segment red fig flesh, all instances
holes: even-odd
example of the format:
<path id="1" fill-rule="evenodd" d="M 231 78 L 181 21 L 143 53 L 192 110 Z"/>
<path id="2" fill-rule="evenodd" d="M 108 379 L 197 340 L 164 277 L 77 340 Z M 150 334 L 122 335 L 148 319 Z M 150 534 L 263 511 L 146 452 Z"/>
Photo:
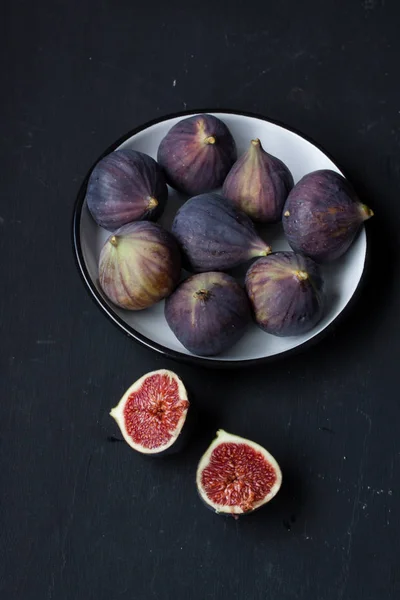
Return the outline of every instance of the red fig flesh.
<path id="1" fill-rule="evenodd" d="M 203 501 L 218 514 L 227 514 L 237 517 L 242 514 L 252 512 L 268 502 L 276 495 L 280 488 L 282 480 L 282 475 L 279 465 L 270 453 L 261 446 L 247 439 L 219 430 L 217 436 L 201 459 L 197 471 L 196 481 L 199 494 Z"/>
<path id="2" fill-rule="evenodd" d="M 126 442 L 134 449 L 145 454 L 160 454 L 170 448 L 176 441 L 181 432 L 185 422 L 189 406 L 188 396 L 182 380 L 173 371 L 159 370 L 148 373 L 135 382 L 125 393 L 116 407 L 111 410 L 110 414 L 116 421 Z"/>

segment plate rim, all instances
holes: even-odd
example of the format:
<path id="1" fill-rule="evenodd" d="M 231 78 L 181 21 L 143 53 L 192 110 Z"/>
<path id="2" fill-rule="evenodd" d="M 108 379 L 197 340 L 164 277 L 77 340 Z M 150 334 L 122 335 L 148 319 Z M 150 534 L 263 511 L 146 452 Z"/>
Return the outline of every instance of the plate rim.
<path id="1" fill-rule="evenodd" d="M 361 285 L 364 281 L 368 256 L 368 238 L 366 234 L 366 248 L 361 276 L 353 293 L 346 305 L 336 317 L 320 332 L 308 340 L 294 347 L 274 355 L 258 358 L 234 360 L 209 359 L 176 351 L 150 339 L 137 331 L 116 314 L 101 296 L 93 282 L 85 263 L 82 246 L 80 232 L 81 216 L 85 198 L 88 181 L 92 171 L 98 162 L 133 136 L 159 123 L 176 118 L 190 116 L 203 113 L 235 115 L 257 119 L 280 127 L 298 136 L 315 147 L 321 152 L 346 176 L 345 172 L 332 155 L 310 137 L 281 121 L 251 112 L 231 109 L 213 108 L 209 109 L 190 109 L 167 114 L 145 122 L 124 134 L 110 145 L 96 160 L 89 169 L 78 191 L 74 204 L 72 218 L 72 243 L 75 262 L 87 291 L 92 300 L 116 327 L 140 344 L 166 357 L 174 360 L 208 368 L 226 369 L 238 367 L 250 367 L 269 363 L 301 353 L 319 342 L 328 335 L 350 310 L 360 292 Z"/>

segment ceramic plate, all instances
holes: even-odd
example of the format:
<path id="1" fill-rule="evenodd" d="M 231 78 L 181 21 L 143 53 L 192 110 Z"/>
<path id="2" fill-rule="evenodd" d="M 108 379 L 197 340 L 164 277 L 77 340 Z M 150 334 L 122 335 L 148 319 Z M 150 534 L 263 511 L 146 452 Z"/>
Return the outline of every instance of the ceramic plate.
<path id="1" fill-rule="evenodd" d="M 73 226 L 73 239 L 78 265 L 87 287 L 102 310 L 120 329 L 148 347 L 174 358 L 211 366 L 237 366 L 284 356 L 289 352 L 314 340 L 340 315 L 354 294 L 362 276 L 366 255 L 366 235 L 363 227 L 349 251 L 334 264 L 322 267 L 327 293 L 327 304 L 324 317 L 314 329 L 306 334 L 294 337 L 280 338 L 267 334 L 254 325 L 250 326 L 244 337 L 230 350 L 216 357 L 198 357 L 189 353 L 174 336 L 164 319 L 164 301 L 144 311 L 131 312 L 122 310 L 111 304 L 103 294 L 98 285 L 98 260 L 101 248 L 109 233 L 97 226 L 91 217 L 85 202 L 87 177 L 79 193 L 75 208 Z M 325 152 L 299 134 L 281 125 L 253 115 L 222 111 L 202 111 L 213 114 L 225 122 L 235 139 L 239 156 L 246 150 L 251 139 L 259 137 L 265 150 L 283 160 L 292 172 L 295 182 L 308 172 L 318 169 L 331 169 L 341 173 L 338 167 Z M 155 158 L 160 141 L 174 124 L 184 117 L 194 114 L 185 112 L 146 124 L 125 136 L 105 152 L 102 157 L 118 148 L 130 148 L 146 153 Z M 283 235 L 281 226 L 265 226 L 262 235 L 271 245 L 274 251 L 290 249 Z M 169 229 L 175 213 L 185 199 L 170 188 L 167 209 L 160 223 Z"/>

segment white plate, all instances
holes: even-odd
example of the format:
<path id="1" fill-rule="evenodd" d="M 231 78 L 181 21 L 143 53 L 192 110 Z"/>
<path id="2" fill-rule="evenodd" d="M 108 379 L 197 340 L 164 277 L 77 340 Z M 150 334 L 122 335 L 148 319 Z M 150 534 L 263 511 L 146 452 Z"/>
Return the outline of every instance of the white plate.
<path id="1" fill-rule="evenodd" d="M 175 358 L 192 361 L 210 366 L 247 364 L 283 355 L 305 344 L 320 334 L 336 319 L 350 301 L 360 281 L 363 272 L 366 255 L 366 235 L 363 227 L 350 249 L 344 256 L 333 264 L 322 267 L 327 290 L 327 304 L 324 317 L 314 329 L 306 334 L 294 337 L 280 338 L 267 334 L 253 324 L 244 337 L 229 351 L 215 357 L 197 357 L 189 353 L 174 336 L 164 319 L 164 301 L 144 311 L 131 312 L 119 309 L 107 300 L 98 285 L 98 260 L 101 248 L 109 233 L 96 225 L 90 215 L 85 202 L 87 177 L 77 199 L 74 217 L 74 243 L 78 264 L 87 286 L 102 309 L 120 328 L 137 340 L 154 349 Z M 211 112 L 226 123 L 235 139 L 239 155 L 246 150 L 251 139 L 258 137 L 267 151 L 283 160 L 291 171 L 296 182 L 306 173 L 319 169 L 331 169 L 341 173 L 339 169 L 323 151 L 300 135 L 282 126 L 253 115 L 225 112 Z M 118 148 L 130 148 L 146 153 L 155 158 L 160 141 L 172 126 L 184 117 L 199 113 L 182 113 L 142 126 L 106 151 L 102 156 Z M 177 192 L 169 188 L 169 197 L 166 211 L 159 223 L 169 228 L 175 213 L 184 200 Z M 265 227 L 265 237 L 275 250 L 290 249 L 284 237 L 280 226 Z"/>

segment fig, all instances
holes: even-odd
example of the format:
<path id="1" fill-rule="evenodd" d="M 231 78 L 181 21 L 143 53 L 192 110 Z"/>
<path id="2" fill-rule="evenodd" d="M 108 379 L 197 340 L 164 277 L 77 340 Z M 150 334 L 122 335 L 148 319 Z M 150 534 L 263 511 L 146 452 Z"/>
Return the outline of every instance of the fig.
<path id="1" fill-rule="evenodd" d="M 235 142 L 228 128 L 220 119 L 208 114 L 199 114 L 182 120 L 172 127 L 161 142 L 158 151 L 157 160 L 164 169 L 168 183 L 174 188 L 189 195 L 195 195 L 210 191 L 221 186 L 237 156 Z"/>
<path id="2" fill-rule="evenodd" d="M 290 245 L 296 252 L 300 252 L 321 263 L 335 260 L 344 254 L 351 245 L 363 222 L 373 216 L 373 211 L 360 201 L 350 183 L 339 173 L 327 169 L 311 172 L 303 177 L 290 192 L 284 207 L 283 216 L 283 223 L 284 231 Z"/>
<path id="3" fill-rule="evenodd" d="M 87 204 L 90 212 L 97 224 L 111 232 L 129 222 L 144 220 L 155 220 L 159 218 L 164 210 L 168 195 L 168 191 L 163 172 L 155 160 L 146 154 L 129 149 L 123 149 L 112 152 L 102 159 L 94 168 L 89 179 L 86 196 Z"/>
<path id="4" fill-rule="evenodd" d="M 264 331 L 277 336 L 290 336 L 304 334 L 313 328 L 322 317 L 324 306 L 323 280 L 318 265 L 310 258 L 291 252 L 276 252 L 267 257 L 258 259 L 248 270 L 245 283 L 247 292 L 251 302 L 256 322 Z"/>
<path id="5" fill-rule="evenodd" d="M 181 247 L 188 269 L 197 272 L 220 271 L 232 268 L 255 257 L 265 256 L 271 252 L 271 248 L 259 237 L 251 220 L 247 215 L 235 207 L 230 201 L 215 193 L 210 193 L 196 196 L 188 200 L 178 211 L 173 222 L 172 231 Z"/>
<path id="6" fill-rule="evenodd" d="M 198 466 L 196 478 L 197 488 L 200 496 L 207 506 L 219 514 L 233 515 L 236 519 L 242 514 L 250 513 L 267 503 L 276 495 L 280 488 L 282 481 L 282 474 L 278 463 L 268 451 L 256 443 L 220 429 L 216 438 L 202 457 Z"/>
<path id="7" fill-rule="evenodd" d="M 251 312 L 249 302 L 244 290 L 234 278 L 226 274 L 218 272 L 211 272 L 194 275 L 180 284 L 173 294 L 165 302 L 165 317 L 170 328 L 184 347 L 194 354 L 202 356 L 210 356 L 218 354 L 230 348 L 242 337 L 251 319 Z"/>
<path id="8" fill-rule="evenodd" d="M 139 310 L 149 307 L 172 293 L 179 280 L 181 268 L 181 261 L 179 249 L 175 240 L 172 235 L 157 224 L 146 221 L 141 221 L 123 226 L 107 239 L 101 251 L 99 263 L 99 284 L 105 295 L 116 305 L 127 310 Z"/>
<path id="9" fill-rule="evenodd" d="M 294 184 L 292 174 L 281 160 L 267 153 L 263 148 L 259 139 L 253 139 L 246 153 L 237 160 L 224 181 L 222 194 L 255 221 L 267 223 L 273 223 L 281 220 L 283 207 L 287 197 Z"/>
<path id="10" fill-rule="evenodd" d="M 116 407 L 111 410 L 110 415 L 115 419 L 126 442 L 134 449 L 144 454 L 158 455 L 172 449 L 181 435 L 187 417 L 189 406 L 188 396 L 183 382 L 174 372 L 163 369 L 145 374 L 132 385 L 124 394 Z"/>

